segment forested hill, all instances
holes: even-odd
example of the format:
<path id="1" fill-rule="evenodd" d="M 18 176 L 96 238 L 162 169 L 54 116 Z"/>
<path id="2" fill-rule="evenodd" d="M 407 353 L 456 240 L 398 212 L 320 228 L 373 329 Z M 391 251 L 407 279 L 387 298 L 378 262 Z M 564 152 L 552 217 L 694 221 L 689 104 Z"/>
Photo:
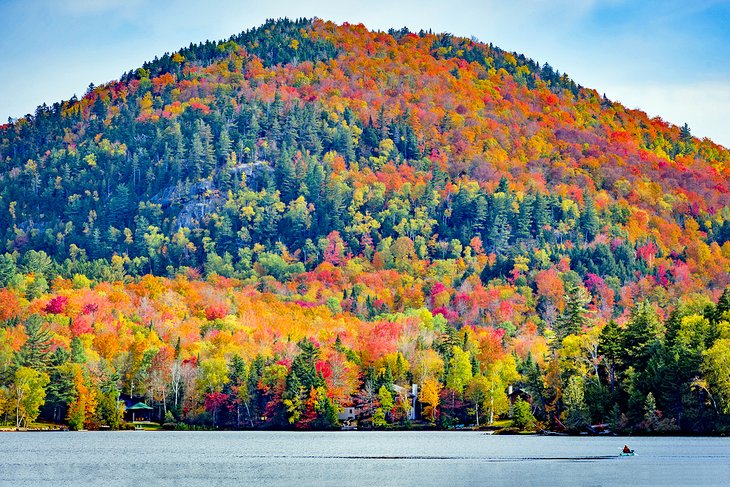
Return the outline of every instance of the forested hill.
<path id="1" fill-rule="evenodd" d="M 730 198 L 730 153 L 708 140 L 692 139 L 690 132 L 608 101 L 550 68 L 491 46 L 447 35 L 369 32 L 363 27 L 304 20 L 271 22 L 225 41 L 194 45 L 154 61 L 112 83 L 91 90 L 81 99 L 40 107 L 34 115 L 1 128 L 0 227 L 6 252 L 43 250 L 57 261 L 128 256 L 125 268 L 130 273 L 168 274 L 170 266 L 213 267 L 220 257 L 230 261 L 237 276 L 251 270 L 253 247 L 280 254 L 284 247 L 309 269 L 321 259 L 319 240 L 337 230 L 350 254 L 357 255 L 388 240 L 407 236 L 419 257 L 445 257 L 458 241 L 462 251 L 478 236 L 486 253 L 510 259 L 550 245 L 548 260 L 570 254 L 579 272 L 616 275 L 622 282 L 648 270 L 627 261 L 622 269 L 602 268 L 601 244 L 633 253 L 641 246 L 656 246 L 656 256 L 669 257 L 664 270 L 692 261 L 710 283 L 717 274 L 696 259 L 706 249 L 693 246 L 718 244 L 708 264 L 722 264 L 718 250 L 730 236 L 727 209 Z"/>
<path id="2" fill-rule="evenodd" d="M 175 420 L 241 426 L 241 406 L 246 404 L 249 426 L 332 426 L 332 413 L 346 404 L 368 404 L 377 425 L 404 420 L 406 413 L 377 391 L 416 383 L 425 390 L 418 416 L 446 426 L 504 414 L 507 384 L 520 384 L 543 426 L 572 428 L 612 419 L 616 429 L 711 431 L 729 427 L 730 394 L 722 359 L 730 353 L 729 294 L 721 295 L 730 282 L 730 152 L 711 141 L 610 100 L 550 67 L 494 46 L 445 34 L 392 30 L 386 33 L 316 20 L 275 20 L 224 41 L 199 43 L 164 56 L 69 101 L 39 107 L 34 115 L 0 126 L 0 289 L 0 385 L 14 383 L 16 372 L 50 374 L 52 384 L 66 384 L 67 394 L 49 389 L 45 417 L 66 420 L 77 426 L 107 424 L 115 403 L 84 412 L 82 388 L 110 402 L 119 392 L 150 401 L 160 416 L 170 408 Z M 177 376 L 185 362 L 189 383 Z"/>

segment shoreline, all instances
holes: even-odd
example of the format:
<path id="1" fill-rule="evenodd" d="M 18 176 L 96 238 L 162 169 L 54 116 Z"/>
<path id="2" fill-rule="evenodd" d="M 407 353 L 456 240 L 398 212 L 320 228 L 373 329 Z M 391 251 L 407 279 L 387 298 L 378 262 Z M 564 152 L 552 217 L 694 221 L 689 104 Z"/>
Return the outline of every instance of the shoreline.
<path id="1" fill-rule="evenodd" d="M 513 437 L 518 436 L 545 437 L 602 438 L 600 437 L 631 438 L 725 438 L 728 434 L 722 433 L 702 435 L 692 434 L 642 434 L 622 433 L 607 435 L 572 434 L 551 432 L 538 432 L 502 433 L 497 430 L 456 429 L 407 429 L 403 428 L 381 429 L 335 430 L 308 430 L 286 429 L 182 429 L 141 429 L 137 430 L 131 429 L 107 430 L 71 430 L 67 428 L 17 428 L 0 427 L 0 433 L 36 433 L 40 432 L 49 433 L 59 432 L 82 433 L 115 433 L 138 432 L 158 433 L 163 432 L 187 432 L 191 433 L 214 432 L 226 433 L 235 432 L 257 432 L 280 433 L 284 432 L 301 433 L 352 433 L 361 432 L 396 433 L 409 432 L 428 433 L 433 432 L 478 433 L 488 436 L 498 436 Z"/>

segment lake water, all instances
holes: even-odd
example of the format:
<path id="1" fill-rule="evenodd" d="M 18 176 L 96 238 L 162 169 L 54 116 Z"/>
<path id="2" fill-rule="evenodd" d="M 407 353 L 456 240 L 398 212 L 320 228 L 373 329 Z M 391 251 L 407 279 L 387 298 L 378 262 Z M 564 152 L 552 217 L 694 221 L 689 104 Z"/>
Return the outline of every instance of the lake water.
<path id="1" fill-rule="evenodd" d="M 0 434 L 0 485 L 107 486 L 188 485 L 357 486 L 566 485 L 596 486 L 601 485 L 730 485 L 730 438 L 661 438 L 490 436 L 476 432 L 147 432 L 41 432 Z M 640 454 L 634 457 L 617 456 L 625 442 Z"/>

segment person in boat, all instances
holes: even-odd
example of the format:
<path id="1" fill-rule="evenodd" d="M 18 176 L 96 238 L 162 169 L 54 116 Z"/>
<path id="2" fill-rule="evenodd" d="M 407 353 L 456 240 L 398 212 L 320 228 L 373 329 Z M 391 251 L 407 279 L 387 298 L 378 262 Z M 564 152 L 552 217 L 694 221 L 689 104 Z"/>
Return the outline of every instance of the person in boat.
<path id="1" fill-rule="evenodd" d="M 629 448 L 626 444 L 623 448 L 623 452 L 624 454 L 628 454 L 633 453 L 633 450 L 629 449 Z"/>

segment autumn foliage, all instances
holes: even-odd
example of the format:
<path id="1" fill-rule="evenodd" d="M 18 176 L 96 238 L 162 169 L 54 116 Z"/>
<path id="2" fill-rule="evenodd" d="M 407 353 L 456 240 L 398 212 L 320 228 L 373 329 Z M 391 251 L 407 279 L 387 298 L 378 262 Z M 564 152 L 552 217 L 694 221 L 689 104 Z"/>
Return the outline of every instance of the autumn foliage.
<path id="1" fill-rule="evenodd" d="M 415 419 L 441 425 L 484 424 L 509 415 L 515 400 L 528 400 L 539 426 L 579 431 L 590 423 L 608 424 L 620 431 L 722 431 L 728 424 L 726 369 L 730 268 L 730 152 L 710 140 L 614 102 L 550 67 L 493 46 L 445 34 L 368 31 L 364 26 L 303 19 L 274 21 L 221 42 L 205 42 L 165 55 L 113 81 L 0 128 L 0 400 L 13 384 L 17 366 L 50 374 L 43 417 L 79 428 L 122 425 L 120 399 L 148 401 L 156 419 L 174 425 L 324 429 L 339 426 L 338 413 L 354 407 L 361 427 L 385 427 Z"/>

